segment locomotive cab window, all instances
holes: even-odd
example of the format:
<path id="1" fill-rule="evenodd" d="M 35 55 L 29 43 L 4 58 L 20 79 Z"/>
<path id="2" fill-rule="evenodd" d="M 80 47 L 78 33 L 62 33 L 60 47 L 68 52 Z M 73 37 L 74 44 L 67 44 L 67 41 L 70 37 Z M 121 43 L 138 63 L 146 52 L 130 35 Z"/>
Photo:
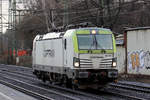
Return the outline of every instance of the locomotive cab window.
<path id="1" fill-rule="evenodd" d="M 100 34 L 96 35 L 77 35 L 79 47 L 80 50 L 84 49 L 83 50 L 91 49 L 94 50 L 100 50 L 104 49 L 111 50 L 113 49 L 113 44 L 112 35 L 110 34 Z"/>
<path id="2" fill-rule="evenodd" d="M 67 42 L 65 38 L 64 43 L 64 48 L 66 51 L 66 48 Z"/>

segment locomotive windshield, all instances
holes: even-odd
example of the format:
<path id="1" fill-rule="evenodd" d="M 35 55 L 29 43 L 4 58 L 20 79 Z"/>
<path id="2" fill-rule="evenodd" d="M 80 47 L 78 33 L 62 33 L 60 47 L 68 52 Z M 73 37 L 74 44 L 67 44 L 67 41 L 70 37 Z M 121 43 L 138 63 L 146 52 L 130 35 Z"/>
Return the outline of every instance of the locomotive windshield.
<path id="1" fill-rule="evenodd" d="M 93 50 L 97 50 L 98 48 L 98 50 L 109 49 L 113 49 L 112 36 L 111 34 L 101 34 L 93 35 L 89 35 L 85 34 L 87 35 L 77 35 L 79 48 L 81 50 L 89 50 L 89 49 Z"/>

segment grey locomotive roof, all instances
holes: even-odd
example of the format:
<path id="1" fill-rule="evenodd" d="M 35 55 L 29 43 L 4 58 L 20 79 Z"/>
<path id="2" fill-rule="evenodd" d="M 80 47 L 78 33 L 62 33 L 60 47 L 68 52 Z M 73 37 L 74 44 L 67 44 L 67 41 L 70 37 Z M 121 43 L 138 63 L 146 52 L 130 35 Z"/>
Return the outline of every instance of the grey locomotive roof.
<path id="1" fill-rule="evenodd" d="M 87 27 L 85 28 L 77 28 L 77 30 L 80 29 L 98 29 L 111 31 L 111 30 L 107 28 L 95 27 Z"/>
<path id="2" fill-rule="evenodd" d="M 145 30 L 150 29 L 150 26 L 146 27 L 142 27 L 130 28 L 125 29 L 125 31 L 129 31 L 140 30 Z"/>

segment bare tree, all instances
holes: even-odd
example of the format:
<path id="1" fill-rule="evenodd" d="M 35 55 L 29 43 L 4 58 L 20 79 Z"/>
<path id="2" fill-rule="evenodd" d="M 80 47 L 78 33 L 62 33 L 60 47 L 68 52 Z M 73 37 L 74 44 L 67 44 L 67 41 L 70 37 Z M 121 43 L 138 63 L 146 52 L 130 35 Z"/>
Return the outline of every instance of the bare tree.
<path id="1" fill-rule="evenodd" d="M 145 26 L 150 25 L 149 21 L 147 20 L 150 20 L 150 12 L 149 14 L 150 6 L 150 2 L 147 0 L 143 1 L 143 3 L 137 1 L 139 0 L 134 0 L 131 2 L 122 2 L 122 0 L 118 0 L 118 2 L 111 2 L 114 0 L 68 0 L 67 4 L 62 0 L 43 0 L 46 2 L 42 2 L 42 0 L 30 0 L 32 1 L 28 2 L 29 5 L 30 13 L 26 14 L 23 21 L 17 26 L 17 32 L 16 32 L 18 40 L 23 40 L 21 44 L 22 46 L 28 48 L 26 47 L 32 48 L 32 41 L 34 37 L 38 34 L 43 34 L 49 31 L 54 31 L 51 29 L 54 29 L 65 24 L 63 20 L 67 11 L 68 24 L 75 24 L 83 22 L 91 22 L 97 26 L 102 27 L 107 27 L 117 32 L 121 32 L 123 31 L 123 27 L 128 27 Z M 64 6 L 68 5 L 68 7 L 67 8 Z"/>

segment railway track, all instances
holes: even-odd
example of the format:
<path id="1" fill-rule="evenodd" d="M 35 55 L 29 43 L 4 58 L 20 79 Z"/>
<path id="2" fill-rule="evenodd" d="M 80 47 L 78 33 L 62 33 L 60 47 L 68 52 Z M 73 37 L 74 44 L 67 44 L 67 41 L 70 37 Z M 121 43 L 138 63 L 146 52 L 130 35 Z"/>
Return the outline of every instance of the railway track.
<path id="1" fill-rule="evenodd" d="M 132 83 L 134 82 L 130 82 L 130 83 L 126 81 L 120 81 L 117 83 L 110 83 L 108 87 L 110 87 L 107 89 L 111 90 L 113 88 L 114 89 L 120 89 L 125 90 L 123 91 L 127 93 L 125 94 L 121 94 L 114 91 L 113 92 L 107 91 L 113 94 L 120 95 L 120 96 L 124 96 L 128 97 L 132 99 L 139 100 L 149 100 L 150 98 L 150 93 L 149 95 L 150 91 L 150 87 L 148 86 L 142 86 L 142 82 L 141 85 L 137 85 L 135 81 L 135 84 Z M 140 97 L 138 96 L 141 95 Z M 119 90 L 115 90 L 117 91 Z"/>
<path id="2" fill-rule="evenodd" d="M 104 99 L 106 98 L 102 97 L 95 95 L 90 94 L 79 91 L 76 91 L 71 89 L 65 88 L 59 86 L 47 84 L 42 85 L 44 84 L 37 84 L 39 85 L 37 86 L 33 85 L 29 83 L 24 82 L 20 80 L 21 79 L 25 79 L 26 81 L 27 79 L 28 78 L 32 83 L 33 79 L 34 78 L 30 78 L 25 76 L 18 75 L 14 73 L 4 72 L 6 73 L 0 72 L 1 77 L 2 76 L 4 76 L 7 78 L 4 79 L 15 81 L 18 83 L 29 85 L 25 87 L 33 86 L 31 87 L 36 87 L 37 89 L 35 90 L 39 90 L 41 89 L 47 92 L 45 93 L 49 93 L 48 92 L 54 93 L 58 95 L 62 95 L 64 96 L 70 100 L 108 100 L 108 99 Z M 13 76 L 13 79 L 12 78 L 8 78 L 8 76 L 7 77 L 4 75 L 6 75 Z M 20 78 L 19 80 L 18 78 L 17 80 L 16 77 L 17 77 L 21 77 Z M 37 83 L 40 81 L 38 80 L 34 79 L 38 82 Z M 109 100 L 112 100 L 110 98 Z M 50 89 L 45 89 L 48 88 Z M 74 98 L 72 99 L 69 98 Z M 15 78 L 14 76 L 16 76 Z"/>
<path id="3" fill-rule="evenodd" d="M 139 97 L 130 95 L 122 93 L 119 93 L 119 91 L 111 91 L 112 88 L 108 88 L 106 89 L 110 91 L 105 91 L 107 90 L 103 91 L 100 92 L 102 92 L 113 95 L 118 96 L 125 99 L 126 100 L 149 100 L 141 97 Z"/>
<path id="4" fill-rule="evenodd" d="M 21 66 L 18 66 L 18 67 L 14 65 L 8 65 L 0 64 L 0 69 L 2 69 L 13 72 L 21 74 L 25 74 L 23 75 L 28 76 L 34 77 L 32 76 L 36 77 L 33 75 L 32 68 L 25 67 Z"/>
<path id="5" fill-rule="evenodd" d="M 142 98 L 141 96 L 139 97 L 134 95 L 130 95 L 130 91 L 129 94 L 126 94 L 122 92 L 114 91 L 116 88 L 120 88 L 128 90 L 133 90 L 137 92 L 137 91 L 141 91 L 137 89 L 140 87 L 140 88 L 144 89 L 143 88 L 145 89 L 147 87 L 137 85 L 129 84 L 131 88 L 131 86 L 135 86 L 130 89 L 129 87 L 127 88 L 126 86 L 128 85 L 124 83 L 120 81 L 119 80 L 118 84 L 112 84 L 114 83 L 109 84 L 109 87 L 113 87 L 114 90 L 110 91 L 109 90 L 113 89 L 111 88 L 107 88 L 107 89 L 103 91 L 104 90 L 97 92 L 99 93 L 95 93 L 93 94 L 97 94 L 95 95 L 92 94 L 94 93 L 89 93 L 88 91 L 88 94 L 85 90 L 84 92 L 78 91 L 74 91 L 70 89 L 61 87 L 56 85 L 45 84 L 48 86 L 48 87 L 57 89 L 63 91 L 67 91 L 71 93 L 78 92 L 78 95 L 83 95 L 89 97 L 93 97 L 93 99 L 103 100 L 107 99 L 105 100 L 108 100 L 108 98 L 105 98 L 105 96 L 98 97 L 97 95 L 106 94 L 110 96 L 116 96 L 122 98 L 126 100 L 150 100 L 148 99 Z M 19 73 L 16 71 L 10 71 L 9 68 L 7 69 L 8 68 L 4 69 L 5 68 L 1 69 L 0 67 L 0 69 L 6 72 L 8 72 L 7 74 L 13 75 L 12 74 L 20 77 L 25 78 L 28 80 L 31 80 L 32 82 L 33 79 L 37 81 L 40 81 L 34 77 L 30 77 L 27 75 L 23 73 L 23 75 L 20 71 Z M 144 90 L 140 92 L 148 93 L 146 89 L 146 92 Z M 109 100 L 117 100 L 115 99 L 111 99 L 109 98 Z M 138 88 L 134 89 L 135 87 L 139 87 Z M 23 68 L 22 66 L 21 68 Z M 80 99 L 79 97 L 78 99 Z"/>
<path id="6" fill-rule="evenodd" d="M 18 86 L 2 80 L 0 80 L 0 83 L 7 86 L 22 92 L 26 94 L 39 99 L 40 100 L 55 100 L 53 98 L 47 97 L 38 93 L 28 90 L 24 88 Z"/>
<path id="7" fill-rule="evenodd" d="M 58 100 L 82 100 L 79 98 L 75 97 L 64 94 L 56 91 L 50 90 L 40 87 L 24 82 L 16 79 L 9 78 L 8 76 L 4 76 L 3 74 L 0 74 L 2 77 L 0 77 L 0 82 L 3 84 L 16 89 L 20 91 L 28 94 L 29 95 L 30 93 L 35 95 L 31 95 L 32 96 L 36 95 L 35 96 L 37 95 L 35 94 L 40 95 L 36 98 L 40 98 L 39 97 L 43 100 L 53 100 L 57 99 Z M 26 92 L 23 91 L 25 90 Z M 51 95 L 48 95 L 49 94 Z"/>
<path id="8" fill-rule="evenodd" d="M 37 77 L 32 74 L 28 74 L 22 73 L 25 71 L 18 71 L 20 72 L 12 70 L 4 68 L 0 68 L 1 71 L 9 72 L 10 73 L 14 73 L 25 76 L 30 77 L 36 78 Z"/>
<path id="9" fill-rule="evenodd" d="M 30 72 L 32 68 L 28 67 L 20 66 L 14 65 L 10 65 L 0 64 L 0 65 L 9 67 L 10 68 L 14 67 L 12 68 L 14 68 L 26 70 L 30 70 Z"/>
<path id="10" fill-rule="evenodd" d="M 113 87 L 126 89 L 131 90 L 138 91 L 139 92 L 150 93 L 150 87 L 146 86 L 139 85 L 131 84 L 119 81 L 117 84 L 112 83 L 108 85 L 112 87 Z"/>

